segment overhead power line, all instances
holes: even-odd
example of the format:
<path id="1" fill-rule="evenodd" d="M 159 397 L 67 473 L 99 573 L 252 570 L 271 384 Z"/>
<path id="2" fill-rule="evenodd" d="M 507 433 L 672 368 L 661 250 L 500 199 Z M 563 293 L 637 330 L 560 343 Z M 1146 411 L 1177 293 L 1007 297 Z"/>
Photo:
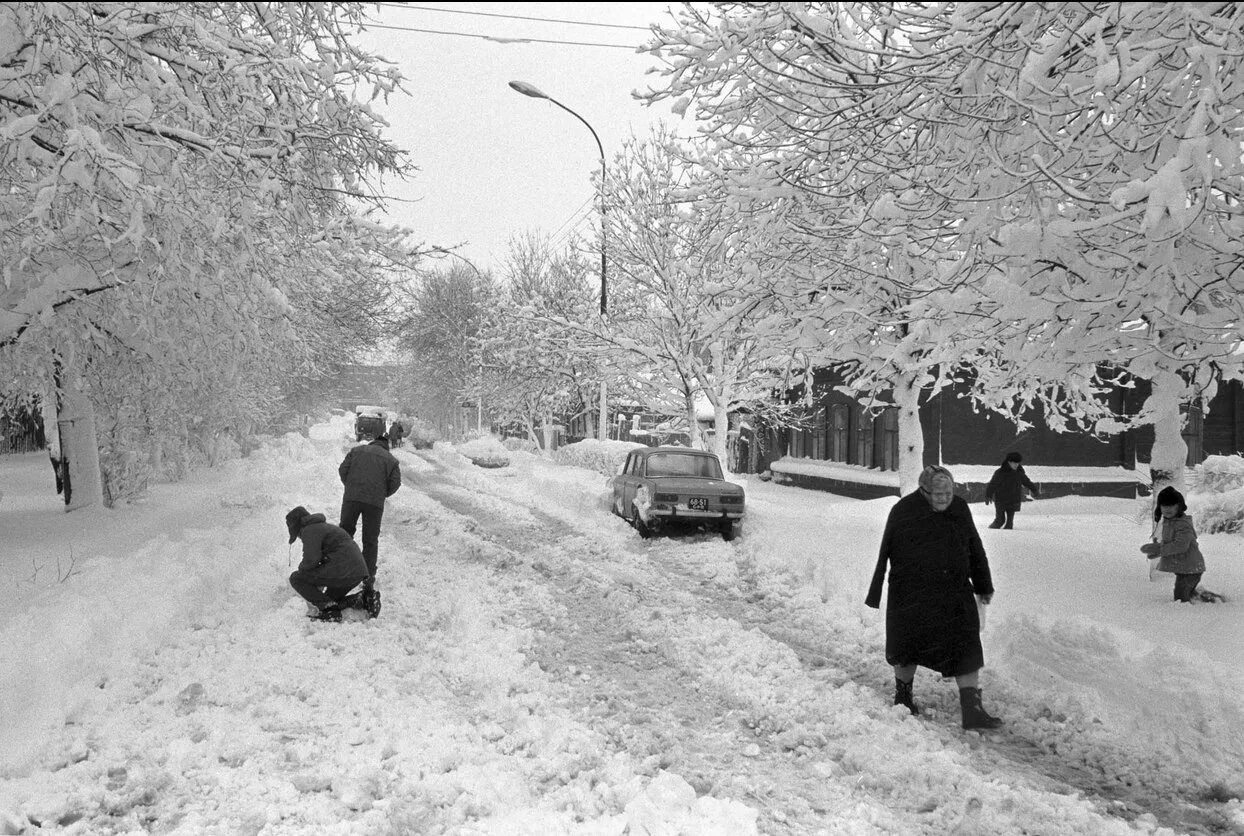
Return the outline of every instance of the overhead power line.
<path id="1" fill-rule="evenodd" d="M 614 24 L 516 15 L 434 7 L 390 2 L 381 2 L 376 5 L 384 7 L 437 12 L 540 22 L 559 23 L 574 25 L 640 31 L 648 32 L 650 30 L 646 27 L 632 25 Z"/>
<path id="2" fill-rule="evenodd" d="M 585 212 L 593 210 L 591 205 L 597 199 L 595 195 L 591 195 L 555 230 L 549 235 L 550 239 L 555 238 L 573 221 Z"/>
<path id="3" fill-rule="evenodd" d="M 620 44 L 569 41 L 565 40 L 486 35 L 383 24 L 368 22 L 360 25 L 365 29 L 371 28 L 475 38 L 505 44 L 537 43 L 584 46 L 623 49 L 636 53 L 640 47 Z"/>

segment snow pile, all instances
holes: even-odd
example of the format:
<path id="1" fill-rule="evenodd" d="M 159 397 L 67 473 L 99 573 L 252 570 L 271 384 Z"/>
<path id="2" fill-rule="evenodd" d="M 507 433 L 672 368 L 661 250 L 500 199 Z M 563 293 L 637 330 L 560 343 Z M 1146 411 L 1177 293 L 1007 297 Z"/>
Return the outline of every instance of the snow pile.
<path id="1" fill-rule="evenodd" d="M 585 439 L 578 442 L 558 448 L 553 455 L 553 460 L 560 464 L 592 470 L 610 477 L 618 473 L 630 451 L 646 446 L 639 443 L 607 440 Z"/>
<path id="2" fill-rule="evenodd" d="M 416 448 L 431 448 L 439 438 L 439 433 L 433 425 L 418 418 L 403 418 L 402 423 L 405 430 L 404 444 Z"/>
<path id="3" fill-rule="evenodd" d="M 459 454 L 469 459 L 477 466 L 490 468 L 505 467 L 510 464 L 510 450 L 495 436 L 487 435 L 474 438 L 466 442 L 450 445 Z"/>
<path id="4" fill-rule="evenodd" d="M 520 451 L 535 455 L 539 455 L 541 451 L 540 445 L 535 441 L 528 438 L 524 438 L 513 436 L 509 436 L 502 439 L 502 443 L 507 450 L 514 451 Z"/>
<path id="5" fill-rule="evenodd" d="M 626 833 L 632 836 L 724 836 L 747 836 L 758 833 L 756 811 L 736 801 L 697 796 L 694 788 L 679 776 L 662 770 L 642 793 L 630 801 L 625 807 Z"/>

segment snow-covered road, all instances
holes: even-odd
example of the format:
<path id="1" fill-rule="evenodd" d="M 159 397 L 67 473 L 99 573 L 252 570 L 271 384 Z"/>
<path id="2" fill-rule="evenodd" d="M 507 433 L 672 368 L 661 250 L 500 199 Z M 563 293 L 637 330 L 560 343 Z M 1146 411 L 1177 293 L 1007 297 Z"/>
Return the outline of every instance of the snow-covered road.
<path id="1" fill-rule="evenodd" d="M 377 621 L 309 622 L 284 580 L 290 569 L 281 516 L 294 503 L 333 513 L 345 428 L 327 424 L 306 440 L 293 435 L 186 488 L 193 502 L 179 507 L 176 492 L 158 492 L 147 508 L 122 509 L 90 518 L 100 549 L 63 583 L 29 580 L 28 606 L 0 621 L 0 710 L 17 722 L 0 730 L 0 833 L 359 834 L 1133 833 L 1244 832 L 1241 803 L 1213 797 L 1239 788 L 1240 698 L 1216 692 L 1236 674 L 1206 671 L 1171 644 L 1135 651 L 1142 641 L 1119 627 L 1044 619 L 1035 611 L 1001 609 L 987 622 L 986 700 L 1008 721 L 1003 733 L 986 738 L 959 730 L 954 687 L 923 673 L 916 690 L 925 712 L 918 720 L 891 706 L 879 615 L 859 604 L 885 506 L 751 482 L 746 536 L 730 544 L 708 535 L 644 540 L 605 510 L 603 476 L 517 453 L 507 469 L 476 469 L 449 447 L 399 452 L 405 483 L 386 510 L 379 568 L 385 608 Z M 55 549 L 33 541 L 43 511 L 28 511 L 10 539 L 44 566 Z M 1088 549 L 1095 530 L 1129 524 L 1113 510 L 1076 530 Z M 1003 579 L 1012 555 L 1000 539 L 990 549 Z M 1022 599 L 1014 571 L 1005 590 Z"/>

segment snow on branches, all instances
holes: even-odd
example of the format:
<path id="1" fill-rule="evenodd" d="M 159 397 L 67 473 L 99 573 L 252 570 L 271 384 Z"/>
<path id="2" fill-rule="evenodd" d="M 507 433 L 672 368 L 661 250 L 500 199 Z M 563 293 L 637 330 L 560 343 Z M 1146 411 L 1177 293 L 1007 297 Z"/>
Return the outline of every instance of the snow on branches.
<path id="1" fill-rule="evenodd" d="M 683 8 L 676 27 L 660 30 L 651 46 L 669 61 L 666 86 L 651 97 L 685 100 L 711 138 L 739 161 L 725 176 L 734 200 L 767 207 L 785 219 L 778 246 L 807 252 L 809 289 L 818 301 L 806 313 L 823 326 L 825 356 L 853 358 L 868 385 L 925 373 L 944 378 L 950 359 L 935 348 L 946 341 L 961 348 L 975 397 L 990 407 L 1017 409 L 1036 398 L 1053 414 L 1104 421 L 1096 384 L 1061 386 L 1069 375 L 1086 381 L 1095 368 L 1121 369 L 1169 389 L 1172 375 L 1187 384 L 1174 403 L 1209 394 L 1218 375 L 1244 376 L 1244 356 L 1238 352 L 1244 318 L 1244 215 L 1239 213 L 1244 131 L 1244 33 L 1236 4 L 985 3 L 936 5 L 875 3 L 733 4 Z M 942 343 L 913 345 L 908 336 L 921 331 Z"/>
<path id="2" fill-rule="evenodd" d="M 358 4 L 109 3 L 7 3 L 0 10 L 0 245 L 0 358 L 7 367 L 51 385 L 54 361 L 69 382 L 118 407 L 139 391 L 217 427 L 236 424 L 262 391 L 277 395 L 284 373 L 306 371 L 334 341 L 375 339 L 373 317 L 385 307 L 384 293 L 362 293 L 357 287 L 386 287 L 384 273 L 407 260 L 401 231 L 368 221 L 364 213 L 380 206 L 379 177 L 406 170 L 400 150 L 381 134 L 384 123 L 366 101 L 400 89 L 400 76 L 390 65 L 351 44 L 350 29 L 362 20 Z"/>

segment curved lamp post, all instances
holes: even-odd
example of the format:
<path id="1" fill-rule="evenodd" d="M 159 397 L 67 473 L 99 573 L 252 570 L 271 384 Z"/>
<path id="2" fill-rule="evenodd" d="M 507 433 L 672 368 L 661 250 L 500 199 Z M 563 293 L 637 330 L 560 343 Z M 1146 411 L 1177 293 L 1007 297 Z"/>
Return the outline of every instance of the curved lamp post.
<path id="1" fill-rule="evenodd" d="M 585 125 L 591 133 L 597 145 L 601 164 L 601 177 L 599 193 L 599 204 L 601 218 L 600 313 L 604 317 L 607 312 L 606 243 L 606 205 L 605 201 L 606 159 L 599 136 L 589 123 L 579 114 L 531 84 L 523 81 L 510 81 L 509 86 L 517 92 L 529 97 L 547 100 L 569 113 Z M 607 405 L 606 384 L 602 376 L 600 387 L 600 395 L 598 429 L 598 437 L 602 442 L 608 438 Z"/>

